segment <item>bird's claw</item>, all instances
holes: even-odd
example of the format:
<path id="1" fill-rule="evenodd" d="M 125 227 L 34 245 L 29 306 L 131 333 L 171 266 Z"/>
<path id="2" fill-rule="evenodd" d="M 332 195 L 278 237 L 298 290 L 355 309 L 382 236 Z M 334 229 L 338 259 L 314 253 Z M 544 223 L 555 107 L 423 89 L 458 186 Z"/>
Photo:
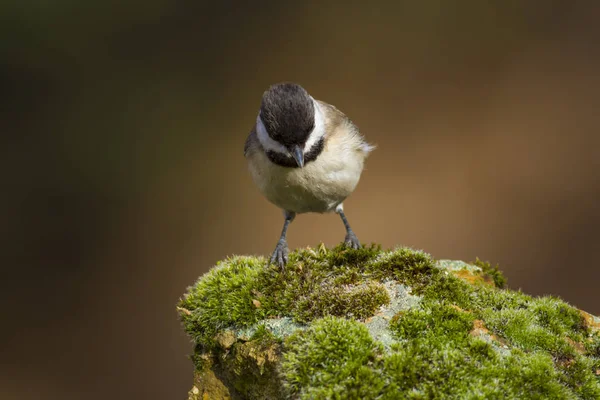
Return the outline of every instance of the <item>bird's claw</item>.
<path id="1" fill-rule="evenodd" d="M 288 261 L 288 257 L 289 251 L 286 240 L 280 240 L 277 245 L 271 257 L 270 262 L 271 264 L 275 264 L 279 266 L 283 270 L 285 265 Z"/>
<path id="2" fill-rule="evenodd" d="M 360 242 L 359 241 L 356 235 L 352 232 L 348 232 L 345 238 L 344 243 L 348 247 L 353 249 L 357 249 L 361 248 Z"/>

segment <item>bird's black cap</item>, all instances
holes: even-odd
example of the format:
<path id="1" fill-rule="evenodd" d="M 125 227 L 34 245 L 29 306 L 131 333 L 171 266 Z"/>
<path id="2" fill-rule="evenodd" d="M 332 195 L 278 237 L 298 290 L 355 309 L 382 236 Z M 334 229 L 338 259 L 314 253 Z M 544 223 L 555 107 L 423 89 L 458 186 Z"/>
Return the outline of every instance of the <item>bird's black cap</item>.
<path id="1" fill-rule="evenodd" d="M 273 85 L 263 93 L 260 111 L 260 115 L 267 132 L 272 139 L 280 143 L 288 148 L 291 148 L 296 145 L 304 145 L 315 125 L 315 112 L 312 98 L 304 88 L 297 84 L 285 82 Z"/>

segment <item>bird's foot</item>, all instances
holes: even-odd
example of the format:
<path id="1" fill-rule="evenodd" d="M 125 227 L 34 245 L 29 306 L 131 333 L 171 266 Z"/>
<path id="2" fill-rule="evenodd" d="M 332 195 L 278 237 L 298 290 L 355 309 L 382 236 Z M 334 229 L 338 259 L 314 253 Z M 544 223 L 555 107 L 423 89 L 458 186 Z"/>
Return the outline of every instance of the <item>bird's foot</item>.
<path id="1" fill-rule="evenodd" d="M 271 264 L 275 264 L 279 266 L 283 270 L 285 265 L 288 261 L 288 257 L 289 251 L 287 243 L 284 239 L 280 239 L 278 242 L 276 247 L 271 257 L 270 262 Z"/>
<path id="2" fill-rule="evenodd" d="M 347 233 L 347 234 L 344 241 L 344 244 L 350 248 L 355 249 L 357 249 L 361 248 L 360 242 L 359 241 L 357 237 L 354 233 L 354 232 L 351 231 Z"/>

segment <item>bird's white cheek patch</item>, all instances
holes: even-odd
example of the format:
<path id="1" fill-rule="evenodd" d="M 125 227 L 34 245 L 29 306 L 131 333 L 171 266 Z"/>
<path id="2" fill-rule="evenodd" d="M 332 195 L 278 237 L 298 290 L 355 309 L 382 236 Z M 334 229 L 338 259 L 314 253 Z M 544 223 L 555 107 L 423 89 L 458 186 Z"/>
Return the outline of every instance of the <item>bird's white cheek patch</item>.
<path id="1" fill-rule="evenodd" d="M 305 154 L 311 151 L 312 149 L 320 140 L 325 134 L 325 119 L 322 111 L 318 103 L 312 98 L 315 114 L 315 125 L 306 142 L 304 149 Z"/>
<path id="2" fill-rule="evenodd" d="M 266 151 L 272 151 L 283 154 L 288 155 L 289 153 L 283 145 L 276 141 L 271 138 L 268 134 L 263 122 L 260 116 L 257 116 L 256 129 L 258 139 L 261 144 Z"/>

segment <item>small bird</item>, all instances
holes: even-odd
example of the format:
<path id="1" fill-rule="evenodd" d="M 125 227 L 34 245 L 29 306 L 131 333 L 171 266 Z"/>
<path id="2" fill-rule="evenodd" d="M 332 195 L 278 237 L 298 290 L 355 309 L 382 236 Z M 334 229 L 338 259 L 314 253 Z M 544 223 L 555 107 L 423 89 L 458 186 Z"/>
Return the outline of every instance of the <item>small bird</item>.
<path id="1" fill-rule="evenodd" d="M 351 120 L 334 106 L 313 98 L 301 85 L 285 82 L 272 85 L 263 94 L 260 108 L 255 125 L 246 140 L 244 150 L 252 177 L 262 194 L 272 203 L 283 210 L 285 220 L 279 241 L 269 261 L 283 269 L 288 260 L 287 229 L 297 214 L 312 212 L 319 213 L 335 212 L 340 215 L 346 230 L 345 244 L 352 248 L 360 248 L 360 242 L 352 230 L 344 213 L 343 202 L 354 190 L 360 179 L 365 160 L 374 147 L 367 143 Z"/>

